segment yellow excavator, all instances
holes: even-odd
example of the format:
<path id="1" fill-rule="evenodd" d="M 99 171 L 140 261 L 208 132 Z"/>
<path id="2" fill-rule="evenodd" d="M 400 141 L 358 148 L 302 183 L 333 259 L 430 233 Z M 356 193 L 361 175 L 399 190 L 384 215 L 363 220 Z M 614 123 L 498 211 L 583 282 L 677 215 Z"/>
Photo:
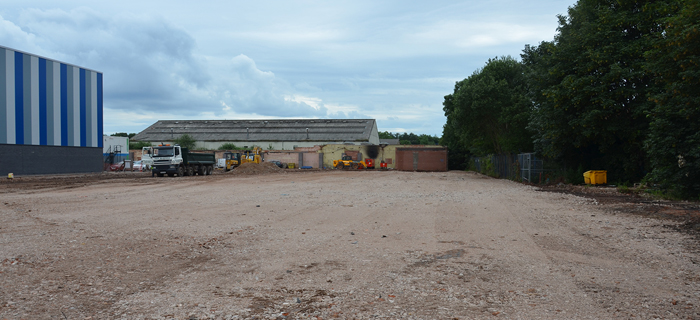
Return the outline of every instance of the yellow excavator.
<path id="1" fill-rule="evenodd" d="M 224 158 L 226 163 L 225 167 L 225 171 L 229 171 L 245 163 L 261 163 L 262 159 L 261 152 L 262 154 L 262 149 L 258 147 L 255 147 L 251 150 L 243 150 L 232 152 L 224 152 Z"/>

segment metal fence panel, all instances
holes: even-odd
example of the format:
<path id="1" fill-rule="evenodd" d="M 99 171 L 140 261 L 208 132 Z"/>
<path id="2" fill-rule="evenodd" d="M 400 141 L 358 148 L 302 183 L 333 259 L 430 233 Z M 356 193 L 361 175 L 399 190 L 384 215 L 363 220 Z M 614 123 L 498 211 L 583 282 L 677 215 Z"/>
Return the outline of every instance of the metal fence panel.
<path id="1" fill-rule="evenodd" d="M 541 183 L 544 178 L 544 163 L 543 159 L 537 157 L 535 153 L 524 153 L 516 155 L 510 154 L 490 155 L 482 157 L 472 157 L 475 171 L 495 177 L 533 183 Z"/>

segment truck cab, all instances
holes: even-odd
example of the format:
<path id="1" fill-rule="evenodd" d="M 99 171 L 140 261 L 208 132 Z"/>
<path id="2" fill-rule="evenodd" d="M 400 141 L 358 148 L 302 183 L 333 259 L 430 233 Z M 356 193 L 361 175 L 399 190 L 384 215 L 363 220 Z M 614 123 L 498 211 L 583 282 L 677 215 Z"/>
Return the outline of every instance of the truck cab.
<path id="1" fill-rule="evenodd" d="M 176 174 L 179 176 L 184 176 L 184 169 L 182 165 L 183 160 L 181 147 L 178 145 L 173 146 L 169 145 L 158 145 L 160 146 L 152 147 L 151 154 L 153 163 L 152 166 L 152 173 L 161 177 L 165 174 L 172 177 Z"/>

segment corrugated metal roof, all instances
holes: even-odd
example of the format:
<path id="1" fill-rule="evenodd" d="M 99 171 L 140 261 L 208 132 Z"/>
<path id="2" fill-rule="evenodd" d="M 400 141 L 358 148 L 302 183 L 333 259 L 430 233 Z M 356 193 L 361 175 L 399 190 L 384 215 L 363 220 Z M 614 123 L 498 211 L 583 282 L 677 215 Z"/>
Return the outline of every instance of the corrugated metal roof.
<path id="1" fill-rule="evenodd" d="M 399 145 L 400 143 L 400 139 L 380 139 L 380 144 L 395 145 Z"/>
<path id="2" fill-rule="evenodd" d="M 160 120 L 146 129 L 134 136 L 132 140 L 150 142 L 171 141 L 184 134 L 188 134 L 198 141 L 336 141 L 340 142 L 347 141 L 369 141 L 372 130 L 376 125 L 374 119 L 286 119 L 284 120 Z"/>

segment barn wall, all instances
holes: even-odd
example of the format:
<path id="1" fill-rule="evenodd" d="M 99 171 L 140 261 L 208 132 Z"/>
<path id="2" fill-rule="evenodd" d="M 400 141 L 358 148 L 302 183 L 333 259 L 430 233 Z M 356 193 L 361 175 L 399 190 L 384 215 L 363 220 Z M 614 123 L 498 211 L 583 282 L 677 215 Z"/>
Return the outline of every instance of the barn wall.
<path id="1" fill-rule="evenodd" d="M 324 154 L 323 163 L 326 168 L 333 168 L 333 161 L 341 159 L 343 154 L 353 155 L 353 159 L 360 160 L 367 158 L 369 146 L 363 145 L 326 145 L 322 147 L 322 153 Z M 387 163 L 387 168 L 391 169 L 408 170 L 408 169 L 397 167 L 397 150 L 406 149 L 424 150 L 428 151 L 437 150 L 441 150 L 445 153 L 447 152 L 445 147 L 439 146 L 409 145 L 383 145 L 379 147 L 377 158 L 375 158 L 375 166 L 378 167 L 382 160 Z M 440 158 L 431 159 L 431 156 L 426 155 L 424 160 L 421 164 L 419 171 L 446 171 L 446 165 L 442 168 Z M 413 171 L 412 161 L 409 171 Z"/>
<path id="2" fill-rule="evenodd" d="M 284 142 L 276 141 L 197 141 L 196 143 L 197 149 L 216 150 L 224 144 L 231 143 L 240 148 L 252 148 L 255 146 L 259 147 L 265 150 L 299 150 L 299 148 L 311 148 L 322 145 L 337 143 L 332 141 L 288 141 Z M 175 142 L 169 141 L 163 142 L 172 144 Z"/>
<path id="3" fill-rule="evenodd" d="M 278 151 L 271 151 L 269 152 L 264 152 L 264 160 L 266 161 L 277 160 L 283 163 L 289 164 L 290 163 L 294 163 L 296 167 L 306 166 L 310 166 L 313 168 L 319 168 L 323 155 L 316 151 L 296 151 L 292 152 Z"/>

